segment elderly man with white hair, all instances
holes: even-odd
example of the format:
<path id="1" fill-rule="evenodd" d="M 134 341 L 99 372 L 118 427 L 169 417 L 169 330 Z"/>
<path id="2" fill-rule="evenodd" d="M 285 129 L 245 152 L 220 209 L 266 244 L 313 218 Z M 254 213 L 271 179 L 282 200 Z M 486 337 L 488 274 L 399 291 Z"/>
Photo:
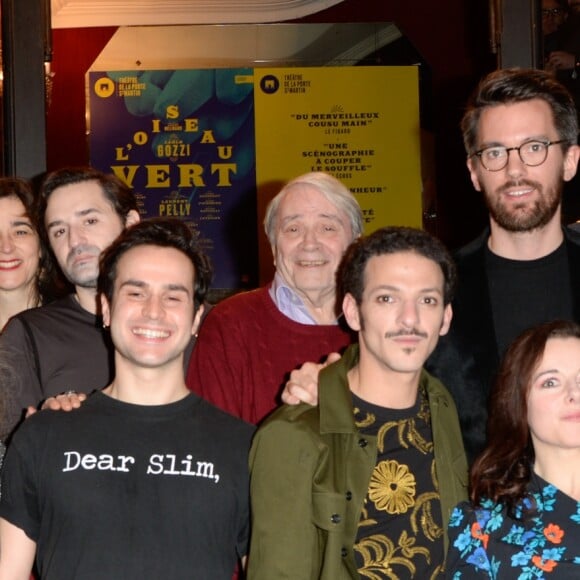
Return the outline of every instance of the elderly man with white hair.
<path id="1" fill-rule="evenodd" d="M 219 407 L 251 423 L 258 423 L 277 406 L 279 393 L 290 372 L 307 360 L 322 359 L 327 353 L 340 351 L 351 342 L 351 334 L 336 310 L 335 274 L 344 252 L 350 243 L 362 233 L 362 214 L 356 199 L 342 183 L 327 173 L 315 172 L 300 176 L 287 183 L 269 204 L 264 222 L 266 233 L 270 242 L 276 268 L 274 280 L 265 287 L 233 296 L 221 302 L 209 313 L 200 330 L 198 342 L 191 358 L 187 376 L 188 387 Z"/>

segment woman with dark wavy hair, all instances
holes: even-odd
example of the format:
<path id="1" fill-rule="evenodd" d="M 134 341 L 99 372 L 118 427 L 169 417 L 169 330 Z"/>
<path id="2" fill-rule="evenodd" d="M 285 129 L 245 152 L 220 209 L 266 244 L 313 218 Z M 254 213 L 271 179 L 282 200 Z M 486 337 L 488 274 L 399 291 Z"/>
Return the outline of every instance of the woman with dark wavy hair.
<path id="1" fill-rule="evenodd" d="M 57 294 L 57 285 L 52 286 L 56 279 L 52 263 L 39 236 L 35 213 L 35 200 L 33 192 L 27 181 L 19 178 L 3 177 L 0 181 L 0 331 L 11 317 L 26 309 L 38 306 L 46 302 L 53 293 Z"/>
<path id="2" fill-rule="evenodd" d="M 529 329 L 516 339 L 506 353 L 490 401 L 487 446 L 473 464 L 470 475 L 470 503 L 460 504 L 453 512 L 449 526 L 450 548 L 447 565 L 447 577 L 455 579 L 466 578 L 580 578 L 580 325 L 566 321 L 555 321 Z"/>

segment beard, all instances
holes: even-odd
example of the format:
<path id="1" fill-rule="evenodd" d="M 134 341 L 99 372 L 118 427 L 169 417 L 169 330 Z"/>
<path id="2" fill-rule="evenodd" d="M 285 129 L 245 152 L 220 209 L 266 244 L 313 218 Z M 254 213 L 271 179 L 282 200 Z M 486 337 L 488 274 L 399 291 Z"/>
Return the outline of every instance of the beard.
<path id="1" fill-rule="evenodd" d="M 484 196 L 486 205 L 491 217 L 501 228 L 511 232 L 529 232 L 547 225 L 552 220 L 561 204 L 563 185 L 563 180 L 561 176 L 553 186 L 545 188 L 540 183 L 524 179 L 517 181 L 509 181 L 499 188 L 491 195 L 484 189 Z M 535 188 L 538 198 L 532 201 L 514 202 L 508 205 L 503 200 L 504 192 L 508 189 L 520 186 L 526 186 Z"/>
<path id="2" fill-rule="evenodd" d="M 65 276 L 69 282 L 75 286 L 83 288 L 89 288 L 96 289 L 98 280 L 98 268 L 94 268 L 87 271 L 86 270 L 81 272 L 75 270 L 69 271 L 64 272 Z"/>
<path id="3" fill-rule="evenodd" d="M 74 286 L 78 286 L 84 288 L 96 288 L 99 273 L 98 264 L 98 260 L 101 253 L 99 247 L 86 244 L 83 244 L 71 249 L 66 259 L 66 263 L 61 268 L 65 276 Z M 84 253 L 93 257 L 93 262 L 76 267 L 74 263 L 75 256 Z"/>

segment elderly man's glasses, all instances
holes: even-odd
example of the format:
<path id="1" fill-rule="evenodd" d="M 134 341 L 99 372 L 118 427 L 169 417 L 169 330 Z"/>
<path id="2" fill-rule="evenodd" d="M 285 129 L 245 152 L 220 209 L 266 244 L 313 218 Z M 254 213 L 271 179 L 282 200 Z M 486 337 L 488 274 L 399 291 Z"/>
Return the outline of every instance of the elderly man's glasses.
<path id="1" fill-rule="evenodd" d="M 548 154 L 548 150 L 550 146 L 566 142 L 566 140 L 548 141 L 550 140 L 531 140 L 523 143 L 517 147 L 493 146 L 484 148 L 472 154 L 470 157 L 477 156 L 485 169 L 489 171 L 498 171 L 503 169 L 507 166 L 510 152 L 517 151 L 521 161 L 528 166 L 538 166 L 545 162 Z"/>

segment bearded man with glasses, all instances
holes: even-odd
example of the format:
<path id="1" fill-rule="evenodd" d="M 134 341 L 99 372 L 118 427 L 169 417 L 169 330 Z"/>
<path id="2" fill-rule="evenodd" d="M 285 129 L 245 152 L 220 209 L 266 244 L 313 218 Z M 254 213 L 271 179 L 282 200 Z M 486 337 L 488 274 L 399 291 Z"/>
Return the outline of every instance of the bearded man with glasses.
<path id="1" fill-rule="evenodd" d="M 509 343 L 524 330 L 539 323 L 557 319 L 580 320 L 580 235 L 561 225 L 562 186 L 576 174 L 579 156 L 577 115 L 573 100 L 567 90 L 547 72 L 538 70 L 508 69 L 494 72 L 484 78 L 472 96 L 462 122 L 462 130 L 467 156 L 467 165 L 474 188 L 483 193 L 489 213 L 489 230 L 456 254 L 459 286 L 453 305 L 454 317 L 449 334 L 442 338 L 427 367 L 452 393 L 456 401 L 467 451 L 471 460 L 481 449 L 486 437 L 487 399 L 501 357 Z"/>
<path id="2" fill-rule="evenodd" d="M 482 80 L 470 100 L 462 121 L 462 129 L 468 168 L 474 188 L 483 193 L 489 213 L 489 229 L 455 255 L 458 273 L 458 288 L 452 304 L 453 318 L 448 334 L 443 337 L 424 367 L 442 382 L 453 395 L 457 408 L 468 460 L 472 461 L 483 448 L 486 438 L 488 396 L 505 349 L 521 332 L 539 323 L 560 319 L 580 322 L 580 233 L 561 225 L 563 186 L 575 176 L 580 153 L 577 143 L 578 123 L 574 102 L 568 91 L 551 74 L 541 70 L 507 69 L 493 72 Z M 291 374 L 282 396 L 284 402 L 294 404 L 300 401 L 317 404 L 317 375 L 322 365 L 308 363 Z"/>

